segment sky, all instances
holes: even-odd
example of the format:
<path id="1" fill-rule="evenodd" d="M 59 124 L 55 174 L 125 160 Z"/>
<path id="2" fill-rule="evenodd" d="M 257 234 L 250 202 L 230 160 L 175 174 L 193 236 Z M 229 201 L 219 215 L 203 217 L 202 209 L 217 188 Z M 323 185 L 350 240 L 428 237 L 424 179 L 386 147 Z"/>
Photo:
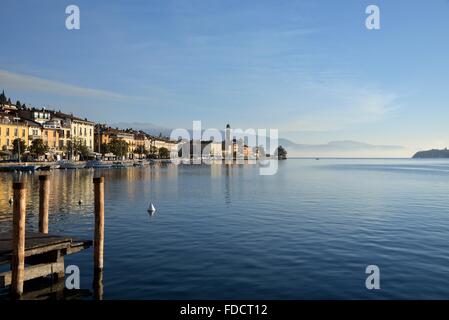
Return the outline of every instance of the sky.
<path id="1" fill-rule="evenodd" d="M 28 1 L 2 0 L 0 26 L 0 89 L 12 98 L 36 107 L 47 107 L 69 112 L 103 123 L 149 123 L 166 128 L 192 128 L 192 120 L 201 120 L 203 128 L 224 128 L 226 122 L 237 128 L 278 128 L 280 136 L 302 144 L 324 144 L 330 141 L 354 140 L 377 145 L 404 145 L 403 157 L 416 150 L 449 147 L 449 1 L 311 0 L 240 0 L 80 1 Z M 380 30 L 368 30 L 365 26 L 366 6 L 376 4 L 380 10 Z M 80 30 L 67 30 L 65 8 L 72 4 L 80 7 Z"/>

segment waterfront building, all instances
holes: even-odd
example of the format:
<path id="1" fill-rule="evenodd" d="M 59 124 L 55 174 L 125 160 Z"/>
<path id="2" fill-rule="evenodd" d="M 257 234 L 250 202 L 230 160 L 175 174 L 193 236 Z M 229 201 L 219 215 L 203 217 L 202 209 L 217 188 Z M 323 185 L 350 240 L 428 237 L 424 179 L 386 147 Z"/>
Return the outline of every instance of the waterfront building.
<path id="1" fill-rule="evenodd" d="M 44 108 L 39 109 L 37 108 L 25 108 L 23 109 L 18 110 L 18 115 L 22 118 L 24 119 L 33 121 L 42 125 L 43 124 L 51 120 L 51 111 L 49 111 Z"/>
<path id="2" fill-rule="evenodd" d="M 28 144 L 28 139 L 29 141 L 28 135 L 29 133 L 27 124 L 18 117 L 14 117 L 9 114 L 4 112 L 0 112 L 0 146 L 1 150 L 13 150 L 13 141 L 18 138 L 24 140 L 25 144 Z"/>
<path id="3" fill-rule="evenodd" d="M 70 127 L 70 139 L 73 141 L 80 141 L 86 146 L 87 146 L 90 151 L 93 151 L 94 145 L 94 135 L 95 123 L 87 120 L 88 119 L 83 119 L 75 117 L 72 115 L 68 115 L 60 113 L 56 113 L 56 116 L 64 119 Z"/>
<path id="4" fill-rule="evenodd" d="M 47 142 L 49 147 L 53 150 L 60 152 L 66 149 L 71 141 L 79 140 L 92 151 L 94 146 L 94 127 L 95 123 L 90 121 L 73 116 L 73 114 L 66 114 L 59 111 L 48 110 L 44 108 L 39 109 L 35 108 L 22 108 L 17 112 L 21 118 L 32 121 L 41 125 L 42 126 L 43 140 Z"/>
<path id="5" fill-rule="evenodd" d="M 159 150 L 161 148 L 165 148 L 169 150 L 170 152 L 175 151 L 176 151 L 177 146 L 177 142 L 175 141 L 173 141 L 168 138 L 160 137 L 156 137 L 152 136 L 151 139 L 151 145 L 155 147 Z"/>
<path id="6" fill-rule="evenodd" d="M 51 127 L 44 126 L 42 130 L 42 135 L 44 144 L 47 146 L 52 153 L 57 153 L 59 150 L 59 133 L 58 129 Z"/>
<path id="7" fill-rule="evenodd" d="M 24 120 L 22 121 L 26 122 L 28 129 L 28 145 L 31 145 L 31 143 L 33 140 L 42 139 L 43 141 L 42 131 L 42 127 L 39 123 L 29 120 Z"/>

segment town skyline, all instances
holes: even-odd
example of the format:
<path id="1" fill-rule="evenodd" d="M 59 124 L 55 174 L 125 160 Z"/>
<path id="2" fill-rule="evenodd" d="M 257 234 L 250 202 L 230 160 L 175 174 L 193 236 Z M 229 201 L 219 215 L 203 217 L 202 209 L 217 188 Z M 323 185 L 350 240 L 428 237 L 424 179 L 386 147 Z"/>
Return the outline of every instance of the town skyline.
<path id="1" fill-rule="evenodd" d="M 305 1 L 275 5 L 271 1 L 218 3 L 195 2 L 190 4 L 176 1 L 124 6 L 119 4 L 100 1 L 94 3 L 82 0 L 77 2 L 81 13 L 81 29 L 69 31 L 65 27 L 65 8 L 69 3 L 21 3 L 6 0 L 1 6 L 9 13 L 0 22 L 0 35 L 13 50 L 3 50 L 0 54 L 0 84 L 9 94 L 36 106 L 45 106 L 84 115 L 97 122 L 153 124 L 162 128 L 188 128 L 193 120 L 201 120 L 207 127 L 222 128 L 223 123 L 230 122 L 240 128 L 278 128 L 281 137 L 302 144 L 322 145 L 332 141 L 354 140 L 374 145 L 396 145 L 404 147 L 397 156 L 409 157 L 417 150 L 447 147 L 449 143 L 445 120 L 449 114 L 445 105 L 449 99 L 445 84 L 449 82 L 447 58 L 449 48 L 444 33 L 448 26 L 449 2 L 437 0 L 430 7 L 423 3 L 410 4 L 405 1 L 378 1 L 382 23 L 380 30 L 368 30 L 364 27 L 366 2 L 320 3 Z M 20 13 L 24 20 L 19 25 L 10 19 Z M 390 152 L 380 151 L 376 156 L 391 156 Z"/>

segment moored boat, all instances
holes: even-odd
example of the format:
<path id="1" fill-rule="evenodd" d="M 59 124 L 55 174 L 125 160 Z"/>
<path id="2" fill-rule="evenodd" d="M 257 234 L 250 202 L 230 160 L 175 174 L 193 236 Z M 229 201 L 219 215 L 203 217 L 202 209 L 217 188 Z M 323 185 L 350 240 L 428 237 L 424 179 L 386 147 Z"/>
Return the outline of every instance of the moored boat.
<path id="1" fill-rule="evenodd" d="M 0 168 L 0 172 L 34 172 L 38 167 L 39 166 L 31 165 L 10 165 L 6 166 L 1 166 Z"/>
<path id="2" fill-rule="evenodd" d="M 80 163 L 72 161 L 67 160 L 63 160 L 58 163 L 60 169 L 78 169 L 85 168 L 85 163 L 80 162 Z"/>
<path id="3" fill-rule="evenodd" d="M 119 161 L 115 161 L 117 162 L 113 162 L 112 167 L 115 168 L 123 168 L 132 167 L 133 165 L 133 164 L 129 162 Z"/>
<path id="4" fill-rule="evenodd" d="M 45 165 L 39 166 L 39 167 L 35 169 L 41 171 L 48 171 L 52 170 L 57 169 L 61 166 L 57 164 L 51 164 L 49 165 Z"/>
<path id="5" fill-rule="evenodd" d="M 95 160 L 87 162 L 85 167 L 88 168 L 100 169 L 104 169 L 111 168 L 111 163 L 100 161 L 102 160 Z"/>

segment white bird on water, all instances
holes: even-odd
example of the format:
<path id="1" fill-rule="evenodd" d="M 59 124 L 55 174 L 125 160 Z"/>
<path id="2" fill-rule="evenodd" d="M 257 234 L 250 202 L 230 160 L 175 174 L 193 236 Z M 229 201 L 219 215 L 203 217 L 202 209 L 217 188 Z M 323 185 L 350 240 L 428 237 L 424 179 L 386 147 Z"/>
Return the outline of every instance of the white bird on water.
<path id="1" fill-rule="evenodd" d="M 148 209 L 148 211 L 151 215 L 152 214 L 156 211 L 156 209 L 153 204 L 154 203 L 150 203 L 150 205 Z"/>

